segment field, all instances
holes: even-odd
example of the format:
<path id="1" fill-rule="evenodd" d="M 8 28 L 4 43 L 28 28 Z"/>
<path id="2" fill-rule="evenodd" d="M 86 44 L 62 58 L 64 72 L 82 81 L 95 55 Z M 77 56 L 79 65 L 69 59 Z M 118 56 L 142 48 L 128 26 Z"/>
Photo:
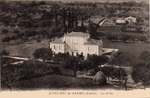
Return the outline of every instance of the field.
<path id="1" fill-rule="evenodd" d="M 147 33 L 146 32 L 140 33 L 128 31 L 124 32 L 121 30 L 121 26 L 120 25 L 116 26 L 117 25 L 112 26 L 108 25 L 110 26 L 101 26 L 98 30 L 98 32 L 105 34 L 110 33 L 119 35 L 123 34 L 131 36 L 133 36 L 138 39 L 138 37 L 144 36 L 148 37 Z"/>
<path id="2" fill-rule="evenodd" d="M 49 44 L 47 39 L 42 40 L 39 44 L 36 40 L 31 40 L 30 42 L 26 42 L 19 44 L 12 44 L 10 45 L 6 43 L 7 44 L 3 45 L 3 49 L 7 50 L 8 52 L 9 50 L 10 55 L 19 56 L 28 57 L 32 57 L 33 52 L 37 49 L 43 47 L 47 47 L 48 49 Z"/>
<path id="3" fill-rule="evenodd" d="M 103 39 L 103 47 L 106 48 L 114 48 L 119 49 L 120 52 L 127 52 L 132 55 L 135 56 L 139 56 L 140 53 L 144 51 L 150 51 L 150 44 L 146 43 L 138 42 L 131 43 L 117 42 L 112 42 L 106 39 Z"/>

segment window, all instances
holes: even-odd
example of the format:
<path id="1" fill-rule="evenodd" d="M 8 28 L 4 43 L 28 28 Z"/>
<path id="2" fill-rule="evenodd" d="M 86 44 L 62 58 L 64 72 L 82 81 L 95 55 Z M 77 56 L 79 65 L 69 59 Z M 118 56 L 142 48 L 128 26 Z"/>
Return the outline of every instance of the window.
<path id="1" fill-rule="evenodd" d="M 67 37 L 67 42 L 70 43 L 69 37 L 68 39 Z"/>
<path id="2" fill-rule="evenodd" d="M 93 47 L 93 51 L 95 51 L 95 47 Z"/>
<path id="3" fill-rule="evenodd" d="M 56 46 L 54 44 L 54 49 L 56 49 Z"/>
<path id="4" fill-rule="evenodd" d="M 88 46 L 88 52 L 90 50 Z"/>
<path id="5" fill-rule="evenodd" d="M 61 47 L 59 44 L 59 49 L 60 51 Z"/>
<path id="6" fill-rule="evenodd" d="M 77 41 L 74 37 L 72 40 L 72 43 L 77 43 Z"/>

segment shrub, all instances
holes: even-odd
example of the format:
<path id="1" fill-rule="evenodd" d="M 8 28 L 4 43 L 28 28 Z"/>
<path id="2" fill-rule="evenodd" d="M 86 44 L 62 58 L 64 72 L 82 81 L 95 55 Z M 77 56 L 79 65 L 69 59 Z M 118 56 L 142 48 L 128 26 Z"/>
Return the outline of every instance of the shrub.
<path id="1" fill-rule="evenodd" d="M 8 30 L 6 29 L 2 29 L 2 33 L 5 33 L 3 34 L 8 33 Z"/>
<path id="2" fill-rule="evenodd" d="M 39 39 L 37 39 L 37 42 L 40 43 L 42 41 Z"/>
<path id="3" fill-rule="evenodd" d="M 16 29 L 12 32 L 18 34 L 20 31 Z"/>
<path id="4" fill-rule="evenodd" d="M 1 53 L 1 55 L 9 55 L 9 52 L 3 49 Z"/>
<path id="5" fill-rule="evenodd" d="M 106 34 L 107 39 L 112 40 L 118 40 L 118 36 L 117 35 L 108 33 L 107 36 Z"/>
<path id="6" fill-rule="evenodd" d="M 138 39 L 139 41 L 146 42 L 146 37 L 144 36 L 139 36 Z"/>

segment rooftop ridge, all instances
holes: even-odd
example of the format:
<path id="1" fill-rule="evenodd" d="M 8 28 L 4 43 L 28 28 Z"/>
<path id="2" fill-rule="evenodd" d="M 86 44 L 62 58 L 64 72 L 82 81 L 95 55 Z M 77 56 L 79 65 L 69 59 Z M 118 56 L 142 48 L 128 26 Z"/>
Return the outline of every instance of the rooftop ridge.
<path id="1" fill-rule="evenodd" d="M 98 43 L 93 39 L 92 39 L 96 44 L 100 44 Z"/>

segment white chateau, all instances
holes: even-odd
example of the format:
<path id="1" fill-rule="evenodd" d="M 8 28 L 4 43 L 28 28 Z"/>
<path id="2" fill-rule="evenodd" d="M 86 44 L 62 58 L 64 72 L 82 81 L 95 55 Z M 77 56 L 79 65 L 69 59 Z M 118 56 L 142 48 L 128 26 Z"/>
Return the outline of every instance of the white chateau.
<path id="1" fill-rule="evenodd" d="M 76 56 L 78 54 L 83 54 L 83 56 L 87 57 L 88 54 L 93 54 L 100 55 L 104 54 L 101 52 L 103 52 L 102 47 L 103 49 L 103 44 L 102 40 L 99 40 L 91 39 L 89 34 L 81 32 L 73 32 L 65 34 L 63 37 L 53 40 L 55 41 L 50 42 L 50 47 L 52 50 L 52 51 L 56 53 L 56 54 L 60 52 L 61 53 L 67 53 L 67 51 L 70 55 L 74 55 Z"/>

